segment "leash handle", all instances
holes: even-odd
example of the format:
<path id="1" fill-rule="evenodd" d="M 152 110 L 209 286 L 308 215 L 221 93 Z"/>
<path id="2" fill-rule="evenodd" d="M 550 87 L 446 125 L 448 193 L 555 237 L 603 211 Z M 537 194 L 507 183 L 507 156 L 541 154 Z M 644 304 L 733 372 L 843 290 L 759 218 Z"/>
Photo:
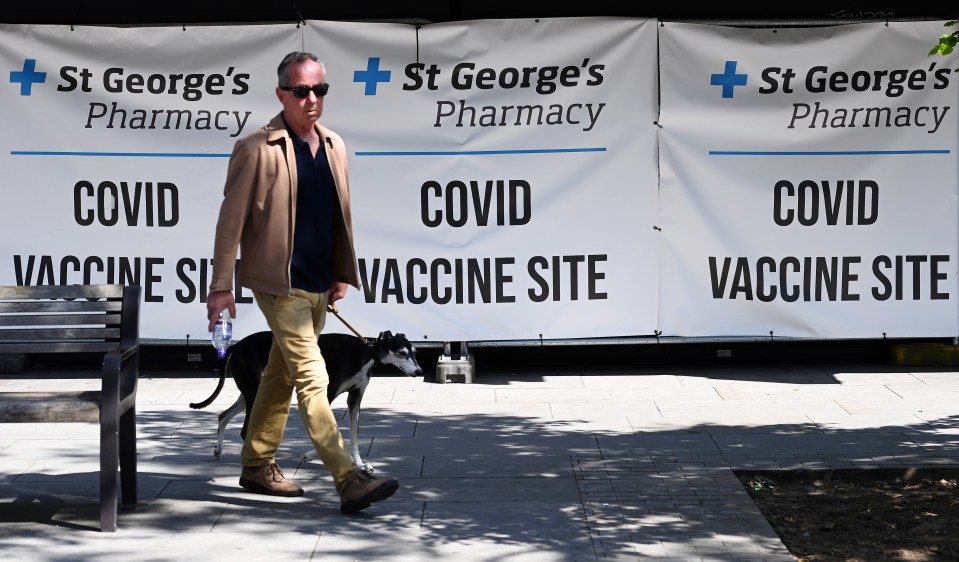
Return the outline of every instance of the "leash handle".
<path id="1" fill-rule="evenodd" d="M 341 317 L 339 313 L 335 303 L 328 303 L 327 308 L 328 312 L 331 312 L 348 328 L 360 339 L 362 343 L 366 344 L 367 340 L 352 326 Z"/>

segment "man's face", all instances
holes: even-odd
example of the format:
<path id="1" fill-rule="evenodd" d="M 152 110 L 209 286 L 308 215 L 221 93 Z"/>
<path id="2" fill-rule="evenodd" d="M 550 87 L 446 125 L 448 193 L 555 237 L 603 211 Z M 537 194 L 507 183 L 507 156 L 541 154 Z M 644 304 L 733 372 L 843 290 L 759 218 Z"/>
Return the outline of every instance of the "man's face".
<path id="1" fill-rule="evenodd" d="M 285 119 L 294 130 L 301 130 L 309 128 L 321 117 L 324 97 L 318 97 L 311 91 L 303 98 L 297 98 L 292 91 L 287 91 L 277 88 L 276 93 L 283 106 Z M 326 83 L 325 74 L 321 65 L 311 60 L 301 62 L 291 64 L 288 70 L 288 87 L 305 86 L 310 87 Z"/>

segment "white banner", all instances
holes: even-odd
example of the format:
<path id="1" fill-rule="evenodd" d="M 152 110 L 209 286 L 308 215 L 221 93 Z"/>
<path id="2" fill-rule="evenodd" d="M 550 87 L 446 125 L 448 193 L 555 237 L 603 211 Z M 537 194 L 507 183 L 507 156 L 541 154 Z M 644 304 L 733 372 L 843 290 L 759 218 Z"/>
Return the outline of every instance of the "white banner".
<path id="1" fill-rule="evenodd" d="M 339 309 L 365 335 L 388 329 L 406 332 L 411 338 L 444 341 L 617 336 L 652 333 L 656 324 L 657 272 L 653 253 L 657 174 L 655 153 L 656 29 L 648 20 L 591 18 L 475 22 L 425 26 L 324 22 L 264 26 L 109 28 L 0 25 L 0 62 L 7 74 L 0 95 L 6 125 L 0 139 L 3 196 L 0 285 L 118 282 L 144 285 L 141 335 L 147 339 L 206 339 L 205 301 L 213 234 L 229 154 L 236 139 L 265 124 L 281 108 L 275 97 L 276 66 L 286 52 L 309 49 L 324 58 L 331 87 L 322 121 L 344 136 L 349 148 L 357 246 L 365 280 L 364 292 L 352 291 Z M 236 337 L 266 328 L 247 290 L 240 290 Z M 328 330 L 347 331 L 332 318 Z"/>
<path id="2" fill-rule="evenodd" d="M 597 18 L 484 21 L 424 26 L 369 24 L 344 25 L 309 21 L 305 48 L 323 55 L 331 85 L 323 121 L 344 135 L 350 152 L 356 240 L 364 286 L 363 295 L 351 294 L 342 306 L 368 330 L 395 329 L 424 340 L 545 339 L 650 334 L 655 330 L 657 283 L 654 230 L 657 176 L 655 152 L 656 78 L 654 21 Z"/>
<path id="3" fill-rule="evenodd" d="M 293 24 L 231 27 L 119 28 L 47 26 L 0 26 L 0 63 L 6 72 L 0 102 L 4 108 L 4 132 L 0 137 L 4 201 L 0 213 L 4 234 L 0 248 L 0 284 L 46 284 L 119 282 L 144 286 L 141 331 L 143 338 L 207 339 L 204 301 L 211 269 L 212 238 L 228 160 L 234 142 L 276 113 L 276 66 L 284 54 L 300 47 L 301 33 Z M 239 332 L 266 328 L 258 314 L 243 314 Z M 248 290 L 238 296 L 251 301 Z"/>
<path id="4" fill-rule="evenodd" d="M 661 327 L 665 336 L 771 336 L 835 338 L 928 337 L 957 335 L 957 133 L 957 57 L 927 57 L 945 22 L 892 22 L 818 28 L 758 29 L 667 23 L 660 29 L 661 85 L 660 186 L 662 258 Z"/>

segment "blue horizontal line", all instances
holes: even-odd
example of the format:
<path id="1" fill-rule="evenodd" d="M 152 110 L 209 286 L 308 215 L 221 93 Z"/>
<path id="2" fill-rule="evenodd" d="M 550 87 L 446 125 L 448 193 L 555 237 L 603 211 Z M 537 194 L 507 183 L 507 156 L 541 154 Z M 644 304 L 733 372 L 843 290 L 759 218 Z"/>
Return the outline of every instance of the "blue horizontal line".
<path id="1" fill-rule="evenodd" d="M 11 155 L 18 156 L 74 156 L 97 157 L 150 157 L 173 158 L 226 158 L 230 157 L 230 153 L 174 153 L 152 152 L 95 152 L 73 151 L 11 151 Z"/>
<path id="2" fill-rule="evenodd" d="M 355 152 L 355 156 L 437 156 L 460 155 L 494 155 L 517 154 L 537 154 L 560 153 L 604 152 L 606 152 L 606 147 L 594 147 L 592 148 L 541 149 L 490 150 L 437 151 L 361 151 Z"/>
<path id="3" fill-rule="evenodd" d="M 915 154 L 950 154 L 950 150 L 947 149 L 943 150 L 877 150 L 855 151 L 709 151 L 709 155 L 724 156 L 822 156 L 865 155 L 892 155 Z"/>

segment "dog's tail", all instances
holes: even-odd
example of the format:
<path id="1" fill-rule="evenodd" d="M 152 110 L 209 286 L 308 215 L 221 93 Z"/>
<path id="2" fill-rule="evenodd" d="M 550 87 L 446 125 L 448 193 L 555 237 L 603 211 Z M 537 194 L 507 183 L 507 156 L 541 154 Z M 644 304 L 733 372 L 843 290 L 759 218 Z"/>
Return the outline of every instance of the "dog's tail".
<path id="1" fill-rule="evenodd" d="M 201 409 L 210 405 L 217 397 L 221 391 L 224 385 L 226 373 L 229 362 L 229 356 L 226 363 L 221 371 L 219 380 L 215 389 L 209 397 L 198 403 L 190 403 L 189 406 L 194 409 Z"/>

